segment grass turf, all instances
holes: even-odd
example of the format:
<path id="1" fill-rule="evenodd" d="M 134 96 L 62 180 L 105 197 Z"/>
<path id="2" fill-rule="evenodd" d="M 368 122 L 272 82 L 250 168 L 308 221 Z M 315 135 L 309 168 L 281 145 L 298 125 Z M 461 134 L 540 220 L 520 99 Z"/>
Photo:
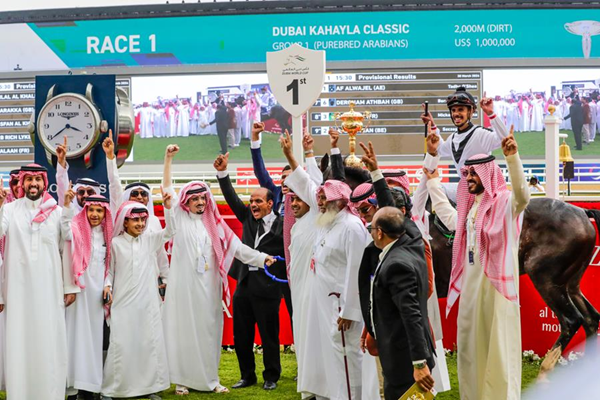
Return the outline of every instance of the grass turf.
<path id="1" fill-rule="evenodd" d="M 177 161 L 189 161 L 212 162 L 217 155 L 220 149 L 217 136 L 206 135 L 202 136 L 180 137 L 168 138 L 136 139 L 134 147 L 134 162 L 162 162 L 164 157 L 164 150 L 168 144 L 175 143 L 180 146 L 180 151 L 177 157 Z M 545 157 L 545 137 L 544 132 L 520 132 L 515 134 L 518 143 L 520 154 L 523 159 L 530 157 Z M 569 135 L 566 141 L 571 149 L 572 156 L 577 159 L 582 157 L 591 158 L 600 157 L 600 136 L 596 137 L 595 142 L 583 146 L 583 150 L 577 152 L 572 131 L 560 131 Z M 278 140 L 278 134 L 264 134 L 262 142 L 262 154 L 265 159 L 279 159 L 284 160 Z M 230 161 L 246 161 L 250 163 L 249 140 L 242 140 L 241 145 L 234 149 L 230 149 Z M 498 157 L 503 157 L 500 149 L 493 153 Z"/>
<path id="2" fill-rule="evenodd" d="M 255 354 L 258 382 L 255 386 L 235 390 L 230 387 L 239 380 L 239 371 L 235 353 L 223 351 L 219 371 L 221 384 L 229 388 L 231 392 L 224 394 L 216 394 L 209 392 L 200 392 L 189 389 L 190 393 L 185 396 L 175 396 L 175 386 L 159 394 L 163 399 L 204 400 L 212 399 L 217 400 L 255 399 L 276 400 L 300 399 L 300 394 L 296 392 L 297 383 L 293 380 L 297 373 L 295 354 L 286 352 L 281 354 L 282 373 L 276 389 L 271 391 L 262 390 L 262 355 Z M 457 376 L 457 367 L 456 354 L 447 356 L 447 362 L 452 390 L 436 395 L 436 400 L 459 400 L 459 394 Z M 522 389 L 526 388 L 536 380 L 540 367 L 539 363 L 523 362 L 522 377 Z M 6 393 L 0 392 L 0 399 L 6 399 Z"/>

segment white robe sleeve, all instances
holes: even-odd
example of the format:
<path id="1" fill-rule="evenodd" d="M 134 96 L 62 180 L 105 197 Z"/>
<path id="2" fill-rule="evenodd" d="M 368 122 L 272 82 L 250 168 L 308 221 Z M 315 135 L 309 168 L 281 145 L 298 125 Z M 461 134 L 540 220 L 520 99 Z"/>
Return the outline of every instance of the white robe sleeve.
<path id="1" fill-rule="evenodd" d="M 72 241 L 73 237 L 71 227 L 71 223 L 74 216 L 74 212 L 72 207 L 63 207 L 61 217 L 61 234 L 64 241 Z"/>
<path id="2" fill-rule="evenodd" d="M 163 247 L 165 242 L 169 241 L 175 234 L 175 220 L 173 210 L 164 208 L 164 212 L 165 222 L 165 227 L 160 231 L 155 232 L 146 234 L 151 238 L 151 248 L 153 252 L 159 251 Z M 161 265 L 159 263 L 159 269 L 161 269 Z M 161 277 L 163 277 L 161 273 Z"/>
<path id="3" fill-rule="evenodd" d="M 452 231 L 455 231 L 457 226 L 457 212 L 451 205 L 440 184 L 440 178 L 428 179 L 427 185 L 428 191 L 432 200 L 432 208 L 442 221 L 447 228 Z"/>
<path id="4" fill-rule="evenodd" d="M 411 198 L 413 205 L 411 212 L 412 215 L 421 220 L 423 220 L 426 209 L 426 205 L 428 197 L 427 178 L 423 173 L 417 188 L 413 193 Z"/>
<path id="5" fill-rule="evenodd" d="M 69 179 L 68 174 L 69 166 L 67 162 L 67 168 L 63 168 L 59 163 L 57 163 L 56 170 L 57 197 L 57 201 L 60 206 L 64 205 L 64 200 L 65 194 L 69 188 Z"/>
<path id="6" fill-rule="evenodd" d="M 345 319 L 362 322 L 362 315 L 359 298 L 358 281 L 357 279 L 360 265 L 367 241 L 366 229 L 357 225 L 348 231 L 349 235 L 345 244 L 344 244 L 347 257 L 346 273 L 343 293 L 341 297 L 344 301 L 340 316 Z"/>
<path id="7" fill-rule="evenodd" d="M 507 163 L 512 190 L 512 215 L 515 217 L 525 210 L 530 200 L 530 192 L 526 181 L 522 164 L 518 153 L 505 158 Z"/>
<path id="8" fill-rule="evenodd" d="M 502 117 L 498 116 L 490 120 L 492 129 L 492 132 L 487 130 L 481 130 L 477 133 L 479 140 L 487 152 L 491 152 L 501 147 L 501 143 L 503 139 L 509 135 L 507 128 L 504 123 Z"/>
<path id="9" fill-rule="evenodd" d="M 110 203 L 110 207 L 113 218 L 115 218 L 118 210 L 122 203 L 123 191 L 121 184 L 115 157 L 111 160 L 107 158 L 106 160 L 107 170 L 107 174 L 109 182 Z"/>
<path id="10" fill-rule="evenodd" d="M 323 174 L 319 168 L 316 161 L 315 157 L 309 157 L 305 158 L 306 170 L 312 181 L 316 183 L 317 185 L 321 185 L 323 181 Z"/>
<path id="11" fill-rule="evenodd" d="M 258 251 L 242 243 L 239 238 L 235 236 L 232 243 L 232 246 L 235 246 L 235 250 L 234 257 L 243 263 L 249 265 L 254 266 L 263 267 L 266 259 L 268 255 L 264 253 Z"/>
<path id="12" fill-rule="evenodd" d="M 303 168 L 299 166 L 286 178 L 286 185 L 308 205 L 315 210 L 318 208 L 316 191 L 317 193 L 318 186 L 310 177 L 308 173 Z"/>
<path id="13" fill-rule="evenodd" d="M 115 246 L 114 248 L 111 243 L 111 253 L 112 256 L 110 260 L 109 269 L 107 276 L 105 279 L 104 286 L 107 287 L 107 286 L 112 287 L 115 270 L 115 259 L 114 255 L 116 254 Z"/>
<path id="14" fill-rule="evenodd" d="M 9 225 L 9 217 L 10 219 L 9 213 L 6 213 L 6 200 L 1 207 L 0 205 L 0 237 L 4 236 L 7 233 Z"/>

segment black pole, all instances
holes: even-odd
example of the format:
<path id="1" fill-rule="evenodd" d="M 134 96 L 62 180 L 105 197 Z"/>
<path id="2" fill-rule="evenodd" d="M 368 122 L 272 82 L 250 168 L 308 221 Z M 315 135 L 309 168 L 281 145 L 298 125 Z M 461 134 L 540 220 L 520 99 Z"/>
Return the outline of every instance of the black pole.
<path id="1" fill-rule="evenodd" d="M 424 158 L 426 157 L 427 149 L 427 137 L 429 133 L 428 130 L 428 124 L 426 123 L 424 127 Z M 424 113 L 427 117 L 428 115 L 428 107 L 429 105 L 428 101 L 425 101 L 424 104 Z"/>

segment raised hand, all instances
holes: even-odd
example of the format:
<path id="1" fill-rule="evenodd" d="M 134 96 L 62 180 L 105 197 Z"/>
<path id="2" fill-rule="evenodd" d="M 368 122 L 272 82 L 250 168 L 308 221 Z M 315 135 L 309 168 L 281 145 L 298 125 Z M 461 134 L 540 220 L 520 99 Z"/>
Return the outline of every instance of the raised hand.
<path id="1" fill-rule="evenodd" d="M 432 123 L 432 125 L 435 125 L 434 122 L 432 114 L 429 111 L 428 114 L 425 114 L 425 104 L 422 104 L 421 106 L 424 111 L 424 113 L 420 116 L 424 124 Z"/>
<path id="2" fill-rule="evenodd" d="M 480 106 L 483 112 L 490 116 L 490 115 L 494 114 L 493 103 L 494 105 L 493 99 L 491 98 L 486 97 L 485 93 L 484 95 L 480 102 Z"/>
<path id="3" fill-rule="evenodd" d="M 109 129 L 108 136 L 104 140 L 102 144 L 102 147 L 108 159 L 111 160 L 115 158 L 114 147 L 113 134 L 112 129 Z"/>
<path id="4" fill-rule="evenodd" d="M 282 136 L 281 134 L 279 141 L 284 154 L 287 158 L 293 154 L 292 147 L 292 142 L 291 137 L 287 129 L 285 132 Z"/>
<path id="5" fill-rule="evenodd" d="M 431 156 L 437 156 L 437 152 L 440 141 L 440 137 L 436 134 L 436 130 L 432 129 L 432 123 L 430 122 L 429 121 L 428 126 L 429 133 L 426 139 L 427 151 Z"/>
<path id="6" fill-rule="evenodd" d="M 2 206 L 8 194 L 8 193 L 4 188 L 3 182 L 3 178 L 0 178 L 0 207 Z"/>
<path id="7" fill-rule="evenodd" d="M 169 209 L 171 209 L 172 205 L 172 197 L 171 193 L 167 192 L 164 191 L 162 185 L 161 187 L 162 199 L 164 208 Z"/>
<path id="8" fill-rule="evenodd" d="M 303 137 L 302 143 L 303 145 L 303 149 L 305 153 L 312 152 L 313 150 L 314 140 L 311 134 L 309 133 L 305 130 Z"/>
<path id="9" fill-rule="evenodd" d="M 251 132 L 251 140 L 254 141 L 258 141 L 260 137 L 259 136 L 260 133 L 264 131 L 266 125 L 262 122 L 255 122 L 253 125 Z"/>
<path id="10" fill-rule="evenodd" d="M 219 155 L 215 160 L 213 165 L 216 170 L 219 171 L 226 171 L 227 169 L 229 156 L 229 152 L 228 152 L 224 155 Z"/>
<path id="11" fill-rule="evenodd" d="M 76 195 L 74 191 L 73 190 L 73 184 L 71 180 L 69 183 L 69 188 L 66 192 L 64 196 L 64 207 L 69 208 L 72 202 Z"/>
<path id="12" fill-rule="evenodd" d="M 518 149 L 517 143 L 514 136 L 514 129 L 513 124 L 510 128 L 510 132 L 508 136 L 502 140 L 502 144 L 503 154 L 507 157 L 511 155 L 513 155 L 517 153 Z"/>
<path id="13" fill-rule="evenodd" d="M 331 148 L 336 148 L 338 147 L 337 143 L 339 139 L 340 134 L 338 130 L 331 128 L 328 132 L 330 139 Z"/>
<path id="14" fill-rule="evenodd" d="M 174 144 L 171 144 L 166 147 L 165 156 L 167 158 L 171 159 L 178 153 L 180 149 L 178 145 Z"/>
<path id="15" fill-rule="evenodd" d="M 361 159 L 361 160 L 365 165 L 369 171 L 374 171 L 378 169 L 378 165 L 376 155 L 371 141 L 369 140 L 367 148 L 362 142 L 358 143 L 364 152 L 364 154 Z"/>
<path id="16" fill-rule="evenodd" d="M 66 134 L 63 138 L 63 144 L 57 146 L 56 150 L 57 160 L 60 165 L 64 168 L 66 168 L 66 164 L 67 142 L 68 140 Z"/>
<path id="17" fill-rule="evenodd" d="M 428 180 L 439 177 L 439 174 L 438 169 L 435 169 L 435 170 L 431 172 L 429 169 L 425 168 L 422 169 L 422 170 Z"/>

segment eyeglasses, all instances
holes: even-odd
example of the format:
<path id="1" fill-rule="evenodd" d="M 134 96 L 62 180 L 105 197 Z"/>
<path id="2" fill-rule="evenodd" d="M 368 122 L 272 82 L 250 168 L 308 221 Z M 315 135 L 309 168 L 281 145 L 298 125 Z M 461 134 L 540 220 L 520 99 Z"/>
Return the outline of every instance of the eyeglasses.
<path id="1" fill-rule="evenodd" d="M 356 208 L 357 211 L 362 214 L 367 214 L 369 211 L 373 206 L 374 205 L 367 205 L 369 206 L 359 207 L 361 208 Z"/>
<path id="2" fill-rule="evenodd" d="M 78 190 L 77 193 L 80 196 L 85 196 L 86 194 L 89 196 L 95 195 L 96 193 L 94 189 L 86 189 L 82 188 Z"/>
<path id="3" fill-rule="evenodd" d="M 465 169 L 461 171 L 461 173 L 462 177 L 466 178 L 471 175 L 471 176 L 478 177 L 478 175 L 473 167 L 469 169 Z"/>
<path id="4" fill-rule="evenodd" d="M 370 232 L 371 234 L 372 230 L 376 230 L 380 228 L 380 227 L 375 226 L 371 225 L 367 227 L 366 227 L 369 232 Z"/>
<path id="5" fill-rule="evenodd" d="M 148 197 L 148 193 L 147 191 L 139 190 L 133 190 L 132 192 L 131 190 L 130 197 L 136 198 L 140 196 L 144 198 L 146 198 Z"/>

